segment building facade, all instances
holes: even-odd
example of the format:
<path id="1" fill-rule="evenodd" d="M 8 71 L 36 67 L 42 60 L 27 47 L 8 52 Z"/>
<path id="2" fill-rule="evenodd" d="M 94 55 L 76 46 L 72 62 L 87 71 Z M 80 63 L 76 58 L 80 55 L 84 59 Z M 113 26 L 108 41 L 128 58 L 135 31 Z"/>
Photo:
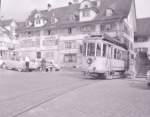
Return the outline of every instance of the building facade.
<path id="1" fill-rule="evenodd" d="M 9 58 L 15 49 L 15 47 L 17 43 L 15 36 L 15 31 L 16 25 L 14 20 L 0 20 L 0 58 L 7 59 L 5 58 L 9 59 Z"/>
<path id="2" fill-rule="evenodd" d="M 137 32 L 135 34 L 135 51 L 136 53 L 141 52 L 146 52 L 149 56 L 150 54 L 150 27 L 149 29 L 150 25 L 150 18 L 140 18 L 142 19 L 137 19 Z"/>
<path id="3" fill-rule="evenodd" d="M 137 73 L 137 77 L 146 76 L 148 70 L 150 70 L 150 27 L 149 29 L 150 25 L 150 18 L 140 18 L 142 19 L 137 19 L 137 32 L 135 34 L 135 45 L 134 45 L 136 56 L 136 63 L 135 65 Z"/>
<path id="4" fill-rule="evenodd" d="M 57 63 L 63 66 L 76 66 L 81 64 L 81 59 L 82 55 L 81 51 L 82 46 L 82 42 L 88 35 L 99 34 L 105 33 L 116 39 L 127 46 L 129 52 L 131 53 L 133 52 L 134 32 L 136 28 L 136 21 L 135 4 L 134 0 L 84 0 L 81 2 L 75 2 L 71 3 L 67 6 L 53 9 L 49 3 L 46 10 L 35 10 L 31 12 L 31 13 L 25 22 L 19 22 L 17 30 L 18 38 L 20 42 L 20 47 L 18 50 L 19 56 L 28 56 L 32 59 L 44 58 L 53 60 Z"/>

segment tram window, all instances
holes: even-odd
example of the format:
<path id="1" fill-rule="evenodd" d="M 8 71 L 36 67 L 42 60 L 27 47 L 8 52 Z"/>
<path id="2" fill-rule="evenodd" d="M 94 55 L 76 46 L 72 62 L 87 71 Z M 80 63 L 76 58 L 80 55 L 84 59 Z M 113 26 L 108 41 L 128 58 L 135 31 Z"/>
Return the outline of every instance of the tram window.
<path id="1" fill-rule="evenodd" d="M 114 52 L 114 59 L 117 59 L 117 49 L 115 47 Z"/>
<path id="2" fill-rule="evenodd" d="M 96 56 L 101 56 L 101 44 L 97 44 Z"/>
<path id="3" fill-rule="evenodd" d="M 107 50 L 106 46 L 107 48 L 106 44 L 103 44 L 103 57 L 106 57 L 106 50 L 107 52 L 106 48 Z"/>
<path id="4" fill-rule="evenodd" d="M 84 43 L 83 48 L 83 56 L 86 56 L 86 43 Z"/>
<path id="5" fill-rule="evenodd" d="M 88 43 L 88 47 L 87 56 L 95 56 L 95 43 Z"/>
<path id="6" fill-rule="evenodd" d="M 121 53 L 119 49 L 117 52 L 117 59 L 121 59 Z"/>

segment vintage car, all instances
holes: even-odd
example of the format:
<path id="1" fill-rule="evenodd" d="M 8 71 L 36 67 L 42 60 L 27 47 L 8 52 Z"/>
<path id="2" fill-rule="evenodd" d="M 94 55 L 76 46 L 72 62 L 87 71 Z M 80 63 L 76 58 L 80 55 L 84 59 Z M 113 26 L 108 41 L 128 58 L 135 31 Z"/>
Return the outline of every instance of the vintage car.
<path id="1" fill-rule="evenodd" d="M 4 60 L 2 59 L 0 59 L 0 68 L 2 68 L 4 63 Z"/>
<path id="2" fill-rule="evenodd" d="M 59 66 L 55 63 L 52 61 L 47 61 L 46 64 L 46 70 L 49 71 L 59 71 L 61 69 L 60 66 Z"/>
<path id="3" fill-rule="evenodd" d="M 147 85 L 150 86 L 150 69 L 147 73 Z"/>
<path id="4" fill-rule="evenodd" d="M 16 70 L 21 72 L 26 71 L 26 68 L 25 61 L 18 59 L 14 60 L 5 60 L 3 64 L 3 68 L 8 69 Z M 33 70 L 37 69 L 39 66 L 39 64 L 35 62 L 32 62 L 31 60 L 29 67 L 30 72 L 32 70 Z"/>
<path id="5" fill-rule="evenodd" d="M 20 71 L 25 71 L 26 67 L 25 66 L 25 62 L 18 59 L 19 60 L 15 60 L 7 59 L 9 60 L 5 60 L 3 66 L 3 68 L 8 69 L 16 70 L 22 72 Z"/>
<path id="6" fill-rule="evenodd" d="M 58 71 L 62 68 L 60 66 L 53 62 L 55 61 L 52 60 L 46 60 L 46 65 L 44 71 L 49 72 L 50 70 L 50 72 L 54 71 Z M 40 64 L 40 68 L 39 66 L 38 71 L 43 71 L 42 64 L 41 62 Z"/>

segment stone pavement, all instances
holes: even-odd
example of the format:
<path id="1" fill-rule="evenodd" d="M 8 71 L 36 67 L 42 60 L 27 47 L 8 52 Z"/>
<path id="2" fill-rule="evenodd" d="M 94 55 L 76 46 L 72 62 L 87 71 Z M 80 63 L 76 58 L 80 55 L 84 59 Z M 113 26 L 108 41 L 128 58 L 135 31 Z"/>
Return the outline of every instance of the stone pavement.
<path id="1" fill-rule="evenodd" d="M 0 117 L 149 117 L 150 113 L 150 88 L 146 86 L 146 81 L 133 79 L 120 79 L 110 80 L 88 79 L 84 79 L 80 72 L 75 72 L 64 70 L 64 71 L 49 73 L 40 73 L 36 72 L 28 73 L 22 73 L 11 71 L 0 71 Z"/>
<path id="2" fill-rule="evenodd" d="M 18 117 L 149 117 L 150 113 L 150 88 L 143 84 L 136 84 L 137 82 L 125 80 L 114 80 L 108 81 L 109 80 L 101 82 L 100 82 L 89 85 L 63 95 L 52 100 L 45 104 L 44 104 L 21 115 Z"/>

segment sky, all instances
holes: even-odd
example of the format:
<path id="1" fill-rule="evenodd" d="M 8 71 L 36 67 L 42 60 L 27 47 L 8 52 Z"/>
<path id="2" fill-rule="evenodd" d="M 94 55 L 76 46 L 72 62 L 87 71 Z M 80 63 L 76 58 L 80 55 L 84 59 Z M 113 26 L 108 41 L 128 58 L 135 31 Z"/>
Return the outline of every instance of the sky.
<path id="1" fill-rule="evenodd" d="M 70 0 L 56 0 L 58 1 L 54 0 L 1 0 L 2 4 L 1 5 L 1 9 L 0 16 L 5 19 L 14 18 L 12 19 L 21 20 L 19 21 L 26 19 L 28 15 L 29 15 L 32 10 L 37 9 L 46 9 L 47 5 L 47 3 L 51 3 L 51 4 L 53 8 L 62 6 L 67 5 L 69 1 L 72 1 Z M 137 16 L 138 18 L 145 17 L 150 17 L 150 0 L 135 0 L 136 4 L 136 10 Z"/>

